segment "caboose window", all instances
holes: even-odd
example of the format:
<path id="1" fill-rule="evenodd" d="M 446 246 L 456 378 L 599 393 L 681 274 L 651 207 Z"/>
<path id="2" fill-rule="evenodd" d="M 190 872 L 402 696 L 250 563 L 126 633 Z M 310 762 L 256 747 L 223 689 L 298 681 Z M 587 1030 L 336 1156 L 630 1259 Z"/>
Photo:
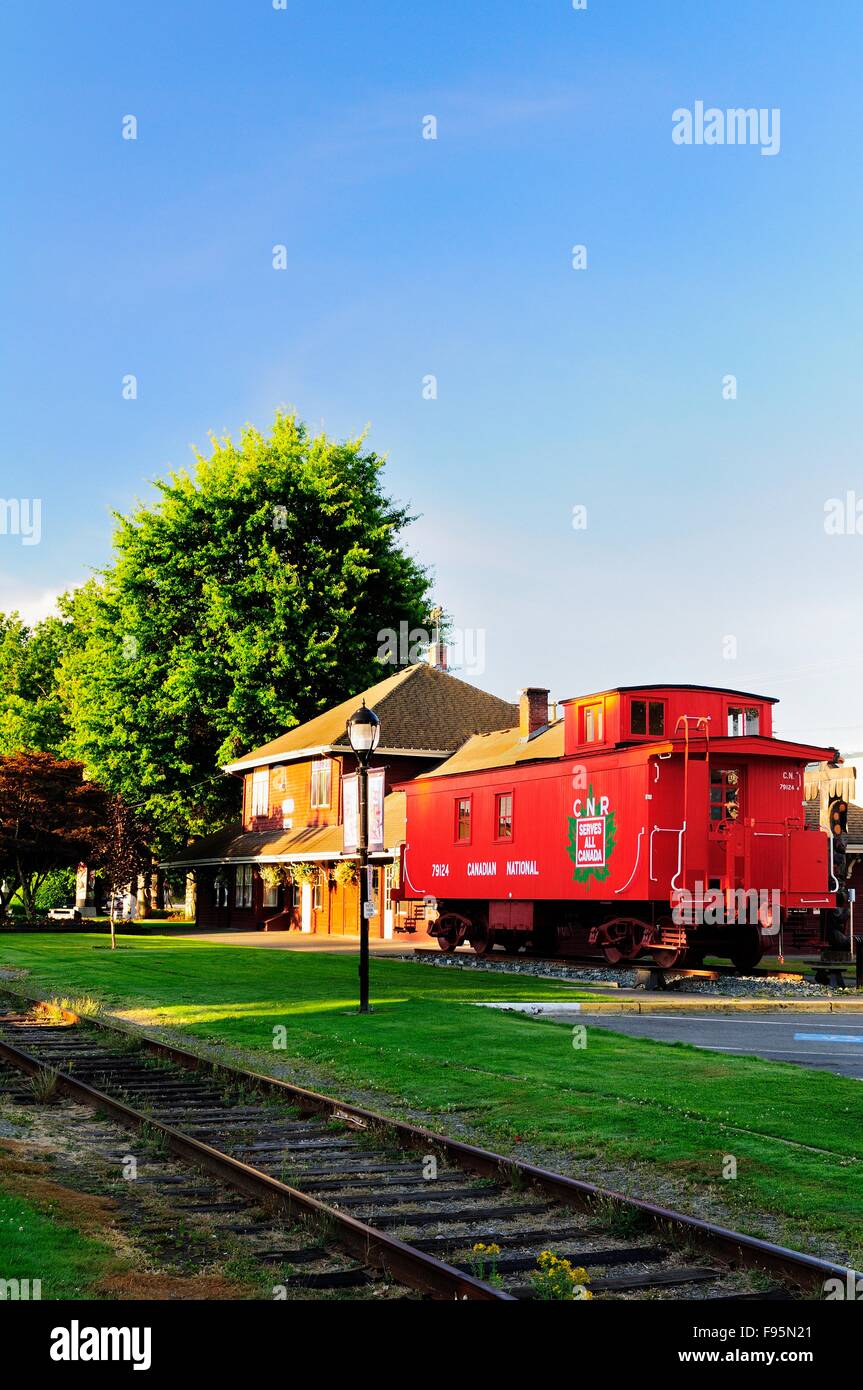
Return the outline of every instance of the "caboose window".
<path id="1" fill-rule="evenodd" d="M 496 796 L 496 839 L 508 841 L 512 839 L 513 825 L 513 798 L 512 793 L 503 793 Z"/>
<path id="2" fill-rule="evenodd" d="M 741 787 L 739 770 L 733 769 L 712 768 L 710 776 L 710 820 L 715 821 L 737 821 L 741 812 Z"/>
<path id="3" fill-rule="evenodd" d="M 583 713 L 583 742 L 588 743 L 601 742 L 603 737 L 602 704 L 585 706 Z"/>
<path id="4" fill-rule="evenodd" d="M 465 797 L 456 799 L 456 840 L 460 842 L 469 842 L 471 837 L 471 797 Z"/>
<path id="5" fill-rule="evenodd" d="M 760 710 L 755 707 L 728 707 L 728 736 L 746 736 L 759 734 Z"/>
<path id="6" fill-rule="evenodd" d="M 634 735 L 640 735 L 663 736 L 665 731 L 665 702 L 661 700 L 650 700 L 632 699 L 630 706 L 630 732 Z"/>

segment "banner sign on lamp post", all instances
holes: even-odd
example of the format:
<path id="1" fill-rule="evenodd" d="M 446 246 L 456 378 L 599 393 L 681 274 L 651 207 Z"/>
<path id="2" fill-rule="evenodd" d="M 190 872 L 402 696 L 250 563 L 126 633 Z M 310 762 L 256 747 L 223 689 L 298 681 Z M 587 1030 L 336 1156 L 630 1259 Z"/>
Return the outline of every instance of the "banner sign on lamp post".
<path id="1" fill-rule="evenodd" d="M 368 848 L 371 853 L 384 851 L 384 817 L 385 771 L 382 767 L 368 770 Z"/>
<path id="2" fill-rule="evenodd" d="M 359 846 L 359 811 L 358 774 L 346 774 L 342 779 L 343 821 L 343 853 L 348 854 L 356 853 Z"/>

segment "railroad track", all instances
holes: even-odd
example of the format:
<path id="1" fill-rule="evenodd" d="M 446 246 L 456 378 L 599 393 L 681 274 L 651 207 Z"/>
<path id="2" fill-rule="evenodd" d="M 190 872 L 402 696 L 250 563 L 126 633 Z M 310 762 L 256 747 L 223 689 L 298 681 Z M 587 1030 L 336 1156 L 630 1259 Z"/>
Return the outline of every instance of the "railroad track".
<path id="1" fill-rule="evenodd" d="M 654 965 L 650 959 L 624 960 L 612 965 L 600 957 L 558 955 L 547 957 L 493 951 L 481 956 L 466 952 L 443 953 L 438 947 L 418 947 L 406 953 L 406 958 L 422 961 L 441 961 L 482 968 L 484 964 L 490 962 L 499 967 L 516 966 L 512 973 L 527 973 L 516 968 L 519 963 L 529 962 L 536 965 L 549 965 L 603 971 L 612 976 L 623 970 L 640 972 L 644 977 L 654 976 L 667 978 L 669 983 L 688 978 L 711 980 L 739 977 L 744 974 L 748 978 L 776 979 L 791 976 L 803 980 L 806 976 L 805 970 L 789 965 L 776 970 L 757 967 L 743 973 L 732 965 L 662 968 Z"/>
<path id="2" fill-rule="evenodd" d="M 216 1179 L 248 1201 L 316 1233 L 306 1246 L 279 1249 L 277 1226 L 265 1232 L 271 1246 L 255 1250 L 267 1262 L 282 1258 L 294 1271 L 286 1281 L 294 1290 L 354 1287 L 379 1274 L 431 1297 L 509 1302 L 535 1296 L 531 1276 L 544 1249 L 587 1271 L 593 1296 L 719 1299 L 818 1297 L 826 1278 L 846 1278 L 847 1271 L 836 1265 L 481 1149 L 266 1076 L 217 1063 L 113 1024 L 42 1006 L 4 987 L 13 1002 L 0 1017 L 0 1062 L 31 1076 L 49 1076 L 57 1091 L 160 1143 L 171 1154 Z M 771 1277 L 754 1291 L 746 1276 L 755 1269 Z M 332 1248 L 348 1254 L 352 1263 L 333 1270 Z"/>

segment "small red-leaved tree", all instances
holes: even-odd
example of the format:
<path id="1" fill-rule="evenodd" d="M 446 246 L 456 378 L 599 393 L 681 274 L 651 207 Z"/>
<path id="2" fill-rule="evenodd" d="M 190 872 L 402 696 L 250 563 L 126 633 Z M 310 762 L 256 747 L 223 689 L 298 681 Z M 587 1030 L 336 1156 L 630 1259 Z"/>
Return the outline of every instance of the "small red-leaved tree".
<path id="1" fill-rule="evenodd" d="M 107 810 L 106 795 L 100 787 L 84 779 L 84 770 L 81 762 L 59 759 L 48 753 L 20 752 L 0 758 L 0 876 L 20 887 L 26 915 L 33 916 L 35 895 L 48 873 L 55 869 L 71 868 L 90 857 L 104 830 Z"/>
<path id="2" fill-rule="evenodd" d="M 118 795 L 108 796 L 105 826 L 96 843 L 96 859 L 103 871 L 107 882 L 110 906 L 111 947 L 116 948 L 115 907 L 118 896 L 129 890 L 133 891 L 139 874 L 150 867 L 152 862 L 151 833 L 149 827 L 138 818 L 134 810 Z"/>

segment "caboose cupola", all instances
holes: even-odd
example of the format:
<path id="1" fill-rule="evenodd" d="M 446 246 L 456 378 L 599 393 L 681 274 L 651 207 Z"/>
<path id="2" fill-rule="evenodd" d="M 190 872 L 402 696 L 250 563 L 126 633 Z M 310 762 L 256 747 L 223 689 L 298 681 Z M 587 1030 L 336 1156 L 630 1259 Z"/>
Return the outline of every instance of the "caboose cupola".
<path id="1" fill-rule="evenodd" d="M 563 701 L 565 728 L 565 751 L 567 756 L 632 744 L 656 742 L 681 736 L 686 724 L 692 732 L 697 727 L 707 731 L 711 739 L 722 737 L 772 737 L 772 707 L 777 701 L 772 697 L 714 687 L 671 685 L 649 685 L 637 687 L 625 687 Z"/>

